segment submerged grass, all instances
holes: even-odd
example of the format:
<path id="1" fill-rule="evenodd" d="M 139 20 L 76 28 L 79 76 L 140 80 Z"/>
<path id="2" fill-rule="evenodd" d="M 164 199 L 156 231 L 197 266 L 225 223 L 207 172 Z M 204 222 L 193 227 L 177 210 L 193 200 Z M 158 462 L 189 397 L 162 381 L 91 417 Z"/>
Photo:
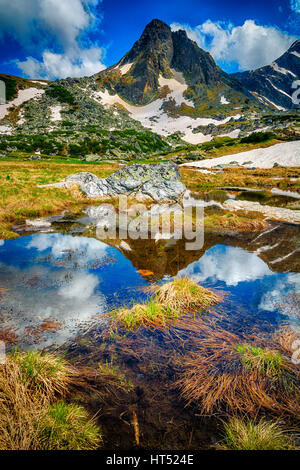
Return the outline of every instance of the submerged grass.
<path id="1" fill-rule="evenodd" d="M 275 421 L 271 421 L 264 419 L 257 421 L 253 421 L 249 419 L 245 420 L 234 416 L 224 427 L 224 438 L 219 447 L 225 450 L 289 450 L 296 449 L 293 440 L 282 427 Z"/>
<path id="2" fill-rule="evenodd" d="M 127 392 L 133 390 L 134 386 L 130 379 L 128 379 L 124 373 L 123 374 L 118 365 L 114 362 L 114 358 L 112 356 L 109 362 L 107 359 L 104 363 L 98 363 L 98 370 L 105 381 L 108 382 L 113 379 L 115 386 Z"/>
<path id="3" fill-rule="evenodd" d="M 84 410 L 76 405 L 68 405 L 63 402 L 55 403 L 57 396 L 62 396 L 66 394 L 69 381 L 70 367 L 54 355 L 35 353 L 20 353 L 16 352 L 7 356 L 5 364 L 0 365 L 0 450 L 22 450 L 59 449 L 65 448 L 72 449 L 88 449 L 93 448 L 100 443 L 100 431 L 95 429 L 95 425 Z"/>
<path id="4" fill-rule="evenodd" d="M 182 397 L 189 403 L 193 402 L 200 406 L 201 414 L 211 414 L 224 411 L 231 413 L 246 413 L 254 417 L 263 409 L 279 415 L 286 413 L 299 418 L 300 414 L 299 392 L 300 374 L 300 367 L 291 362 L 292 351 L 284 352 L 278 336 L 275 340 L 263 342 L 261 337 L 254 338 L 255 342 L 250 345 L 242 343 L 239 337 L 218 326 L 208 324 L 203 326 L 196 345 L 196 351 L 185 357 L 179 366 L 181 374 L 175 385 L 181 390 Z"/>

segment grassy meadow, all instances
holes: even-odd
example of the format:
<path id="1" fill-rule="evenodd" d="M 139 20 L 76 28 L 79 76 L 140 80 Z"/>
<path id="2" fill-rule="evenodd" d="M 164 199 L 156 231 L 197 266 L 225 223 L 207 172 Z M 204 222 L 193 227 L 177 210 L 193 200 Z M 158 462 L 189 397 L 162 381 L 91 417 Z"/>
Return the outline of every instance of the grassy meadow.
<path id="1" fill-rule="evenodd" d="M 75 185 L 72 189 L 43 188 L 38 188 L 38 185 L 50 184 L 59 181 L 69 175 L 76 172 L 85 171 L 93 172 L 100 177 L 106 177 L 112 172 L 118 169 L 119 165 L 110 164 L 92 165 L 83 165 L 79 163 L 34 162 L 13 161 L 15 162 L 0 161 L 0 168 L 1 175 L 0 184 L 0 238 L 11 239 L 17 236 L 11 229 L 12 224 L 21 224 L 28 218 L 33 218 L 47 216 L 59 213 L 66 209 L 77 211 L 90 202 Z"/>
<path id="2" fill-rule="evenodd" d="M 41 188 L 37 186 L 58 182 L 68 175 L 82 171 L 92 172 L 99 177 L 106 177 L 121 167 L 116 163 L 104 163 L 90 164 L 78 162 L 48 161 L 25 161 L 21 158 L 0 161 L 0 239 L 12 239 L 17 236 L 11 229 L 12 225 L 24 223 L 26 219 L 42 217 L 57 214 L 67 209 L 76 213 L 91 202 L 81 192 L 77 186 L 68 189 L 54 188 Z M 183 183 L 192 191 L 204 192 L 217 187 L 225 187 L 272 188 L 276 187 L 281 189 L 294 191 L 300 189 L 300 169 L 275 168 L 267 170 L 262 169 L 250 170 L 239 168 L 226 168 L 221 174 L 203 174 L 193 169 L 181 168 Z M 242 230 L 259 230 L 265 228 L 259 219 L 248 214 L 245 221 L 244 215 L 234 214 L 224 215 L 209 215 L 205 222 L 208 227 Z"/>

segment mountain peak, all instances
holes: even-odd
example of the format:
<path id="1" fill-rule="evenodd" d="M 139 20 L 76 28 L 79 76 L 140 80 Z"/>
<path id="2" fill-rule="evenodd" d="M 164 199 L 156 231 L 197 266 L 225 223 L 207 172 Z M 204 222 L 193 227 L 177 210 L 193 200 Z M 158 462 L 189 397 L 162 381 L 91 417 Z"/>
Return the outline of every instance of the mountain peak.
<path id="1" fill-rule="evenodd" d="M 153 19 L 147 24 L 144 31 L 149 30 L 170 30 L 170 27 L 166 23 L 159 19 Z"/>
<path id="2" fill-rule="evenodd" d="M 200 107 L 202 98 L 208 88 L 213 89 L 215 93 L 219 93 L 220 87 L 226 86 L 236 88 L 236 83 L 216 66 L 215 62 L 211 55 L 203 50 L 187 36 L 186 31 L 182 30 L 172 32 L 170 26 L 158 19 L 153 19 L 145 28 L 140 38 L 135 43 L 129 52 L 114 67 L 100 73 L 99 78 L 100 86 L 107 87 L 123 98 L 136 105 L 144 105 L 154 101 L 163 94 L 169 96 L 170 106 L 175 106 L 171 95 L 170 86 L 174 86 L 174 82 L 167 84 L 166 80 L 174 79 L 176 74 L 181 74 L 177 87 L 184 86 L 191 99 L 190 104 L 197 98 Z M 243 91 L 238 83 L 238 91 Z M 165 86 L 160 85 L 164 79 Z M 216 101 L 220 102 L 219 96 Z"/>
<path id="3" fill-rule="evenodd" d="M 153 19 L 145 28 L 139 40 L 135 42 L 132 48 L 123 58 L 119 64 L 122 65 L 129 62 L 133 62 L 138 59 L 151 57 L 154 62 L 157 58 L 156 56 L 161 54 L 165 59 L 171 61 L 173 53 L 172 40 L 172 35 L 170 27 L 165 23 L 158 19 Z"/>

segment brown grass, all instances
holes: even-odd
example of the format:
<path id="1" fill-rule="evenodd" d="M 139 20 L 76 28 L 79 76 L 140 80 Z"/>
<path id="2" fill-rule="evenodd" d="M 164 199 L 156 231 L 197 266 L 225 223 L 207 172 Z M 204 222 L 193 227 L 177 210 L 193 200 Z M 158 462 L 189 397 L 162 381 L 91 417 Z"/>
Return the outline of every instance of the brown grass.
<path id="1" fill-rule="evenodd" d="M 178 278 L 155 289 L 158 301 L 163 304 L 166 304 L 177 310 L 184 312 L 194 312 L 205 311 L 217 303 L 221 301 L 221 297 L 214 292 L 199 285 L 191 279 L 187 278 Z"/>
<path id="2" fill-rule="evenodd" d="M 276 187 L 282 189 L 286 189 L 295 191 L 300 190 L 300 180 L 296 181 L 290 181 L 290 177 L 300 178 L 300 168 L 283 168 L 261 169 L 249 170 L 242 168 L 225 168 L 222 173 L 212 174 L 204 174 L 191 168 L 181 167 L 180 170 L 183 178 L 183 182 L 191 191 L 204 191 L 219 187 L 235 187 L 258 188 L 272 188 Z M 283 178 L 277 180 L 273 178 Z"/>
<path id="3" fill-rule="evenodd" d="M 65 396 L 72 381 L 70 374 L 75 371 L 58 357 L 51 354 L 42 355 L 38 352 L 20 353 L 16 352 L 7 356 L 5 364 L 0 365 L 0 450 L 31 450 L 68 448 L 73 449 L 81 448 L 88 449 L 100 443 L 99 432 L 93 421 L 89 419 L 85 410 L 77 405 L 67 404 L 62 401 L 56 402 L 57 397 Z"/>
<path id="4" fill-rule="evenodd" d="M 238 211 L 234 213 L 229 212 L 223 215 L 213 214 L 204 218 L 204 224 L 207 229 L 211 228 L 216 229 L 245 232 L 253 232 L 266 230 L 269 226 L 268 222 L 265 220 L 263 215 L 259 213 L 243 213 L 242 211 Z"/>
<path id="5" fill-rule="evenodd" d="M 0 162 L 1 179 L 0 180 L 0 238 L 12 239 L 17 236 L 10 228 L 12 224 L 22 224 L 28 218 L 47 216 L 61 212 L 67 208 L 77 213 L 85 204 L 91 203 L 76 186 L 68 189 L 54 188 L 37 188 L 38 185 L 48 184 L 58 182 L 67 176 L 74 173 L 82 171 L 87 171 L 92 172 L 100 177 L 106 177 L 111 173 L 119 168 L 119 165 L 104 165 L 69 164 L 49 162 Z"/>
<path id="6" fill-rule="evenodd" d="M 299 390 L 300 368 L 291 362 L 290 357 L 286 357 L 281 342 L 287 343 L 282 332 L 275 338 L 262 344 L 262 338 L 256 337 L 256 343 L 251 342 L 247 347 L 259 348 L 259 354 L 266 355 L 268 359 L 274 350 L 281 358 L 281 364 L 277 374 L 268 374 L 262 365 L 266 362 L 246 361 L 238 349 L 242 342 L 240 338 L 218 326 L 203 324 L 197 343 L 197 351 L 184 358 L 182 366 L 182 373 L 176 385 L 180 390 L 182 396 L 189 404 L 193 402 L 198 403 L 202 415 L 225 411 L 231 413 L 240 412 L 255 416 L 263 409 L 278 414 L 287 413 L 294 416 L 300 416 Z"/>
<path id="7" fill-rule="evenodd" d="M 41 400 L 36 396 L 32 396 L 22 379 L 22 375 L 19 366 L 13 361 L 9 360 L 5 366 L 1 366 L 0 381 L 0 450 L 24 450 L 38 448 L 38 429 L 37 424 L 42 416 L 45 404 L 45 400 Z"/>

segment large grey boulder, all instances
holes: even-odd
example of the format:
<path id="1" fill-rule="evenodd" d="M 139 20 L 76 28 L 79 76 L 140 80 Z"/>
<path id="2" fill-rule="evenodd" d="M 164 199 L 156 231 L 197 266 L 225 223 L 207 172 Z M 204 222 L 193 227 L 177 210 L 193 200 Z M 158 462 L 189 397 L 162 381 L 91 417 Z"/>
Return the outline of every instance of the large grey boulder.
<path id="1" fill-rule="evenodd" d="M 123 194 L 128 196 L 135 197 L 140 200 L 144 200 L 148 199 L 157 202 L 173 202 L 179 200 L 186 190 L 185 185 L 180 182 L 181 177 L 178 166 L 171 162 L 166 163 L 159 163 L 147 165 L 139 164 L 123 167 L 105 179 L 100 179 L 94 174 L 87 172 L 82 172 L 69 176 L 55 186 L 62 187 L 67 187 L 73 184 L 79 184 L 82 191 L 90 198 L 112 197 Z"/>
<path id="2" fill-rule="evenodd" d="M 165 180 L 152 181 L 154 182 L 148 181 L 140 188 L 139 193 L 140 194 L 150 198 L 157 202 L 169 201 L 173 202 L 178 200 L 185 191 L 186 189 L 185 185 L 179 181 Z"/>

